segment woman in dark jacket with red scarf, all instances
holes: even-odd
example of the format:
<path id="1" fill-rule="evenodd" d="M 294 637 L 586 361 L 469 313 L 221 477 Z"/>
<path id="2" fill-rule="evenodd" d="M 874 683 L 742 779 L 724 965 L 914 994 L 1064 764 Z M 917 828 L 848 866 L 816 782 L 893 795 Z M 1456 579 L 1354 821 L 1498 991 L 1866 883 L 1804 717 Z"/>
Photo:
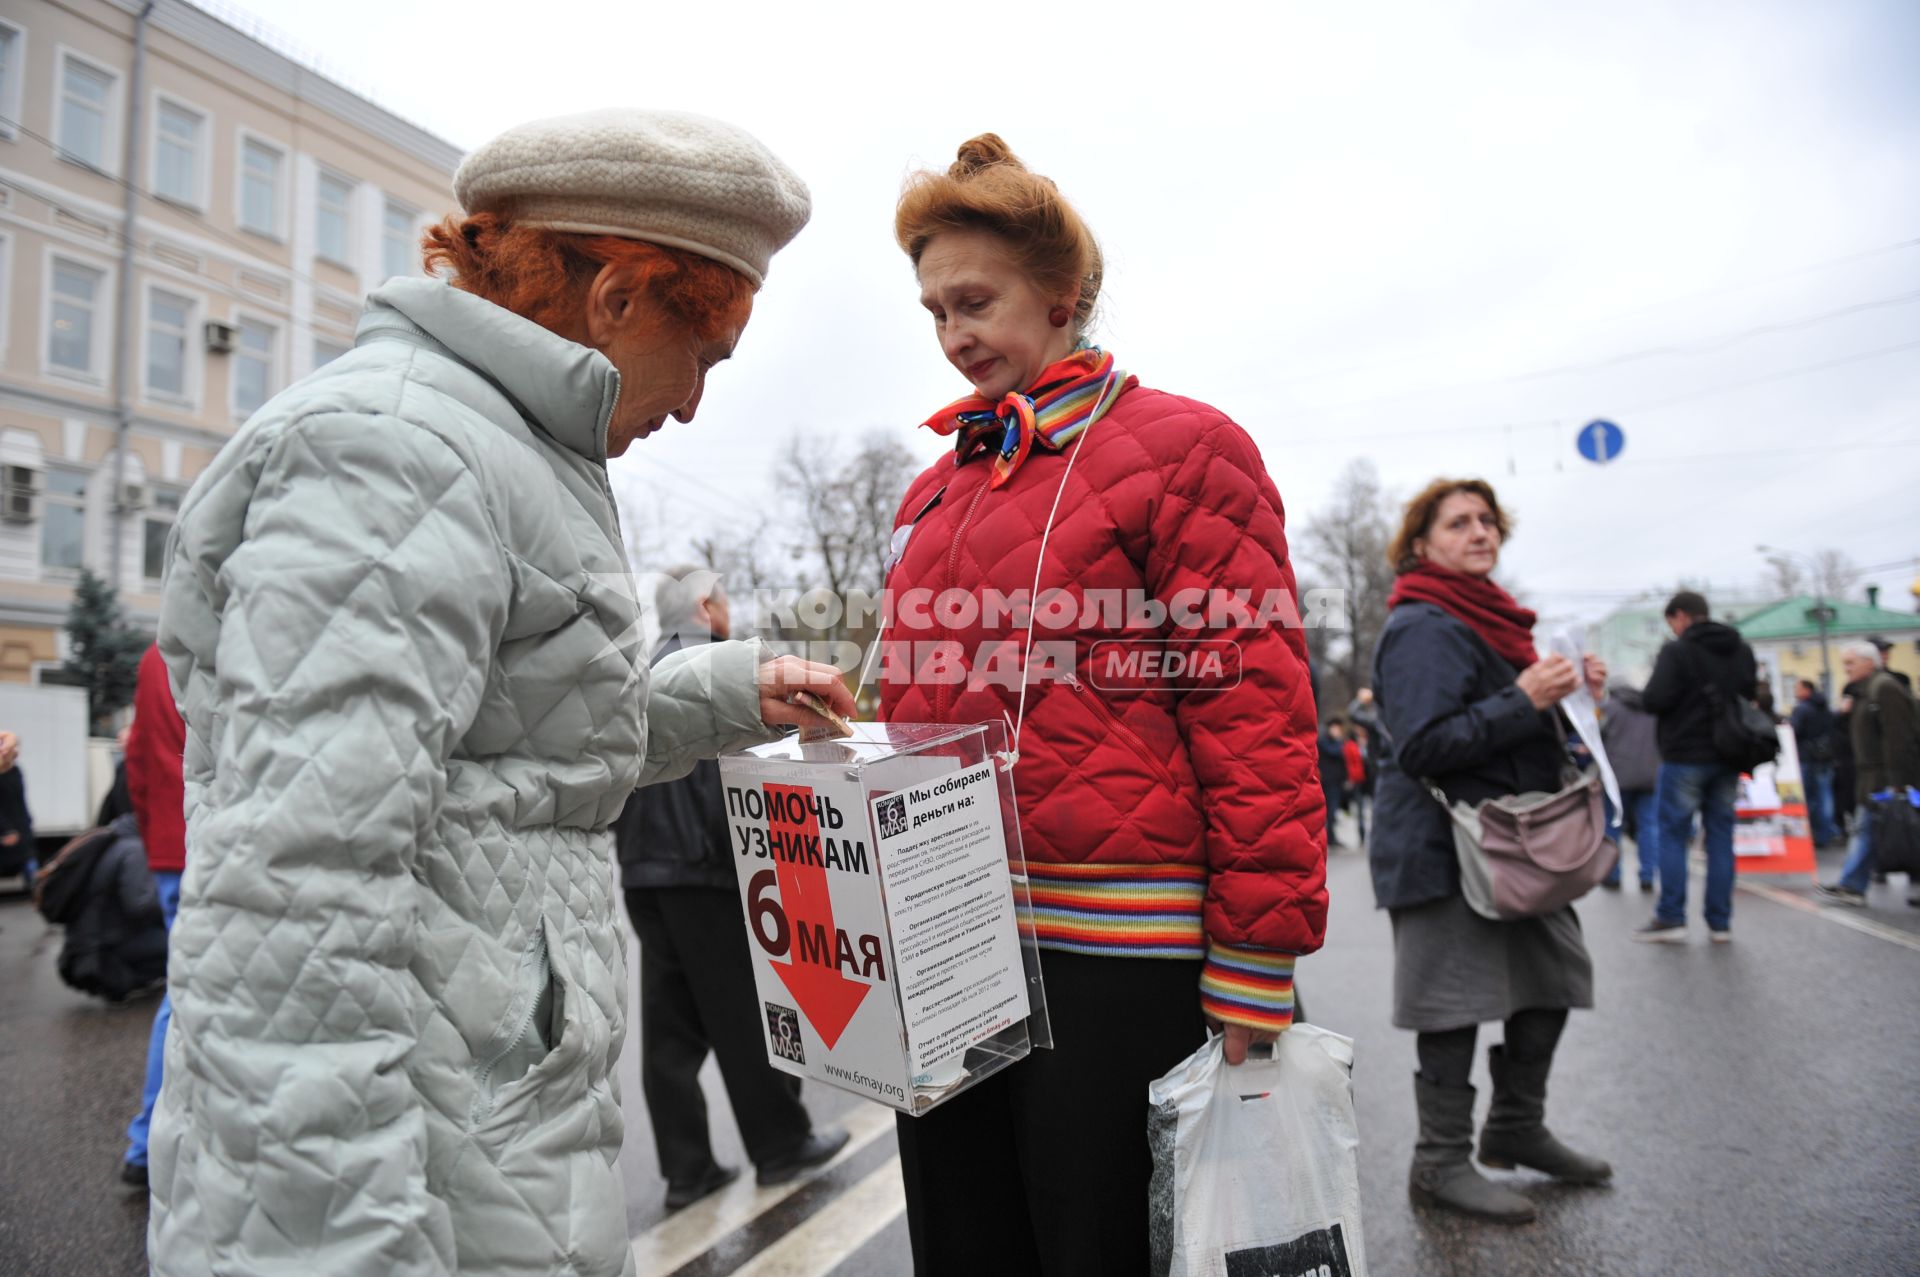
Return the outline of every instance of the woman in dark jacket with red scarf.
<path id="1" fill-rule="evenodd" d="M 1510 528 L 1491 487 L 1482 480 L 1436 480 L 1411 503 L 1389 552 L 1398 576 L 1373 664 L 1382 735 L 1370 859 L 1377 903 L 1390 911 L 1395 941 L 1395 1025 L 1417 1031 L 1420 1068 L 1414 1078 L 1421 1127 L 1408 1184 L 1413 1201 L 1519 1224 L 1535 1217 L 1529 1199 L 1479 1175 L 1471 1166 L 1474 1091 L 1469 1082 L 1478 1023 L 1504 1020 L 1505 1041 L 1488 1052 L 1494 1091 L 1478 1154 L 1484 1165 L 1528 1166 L 1570 1183 L 1596 1184 L 1610 1177 L 1608 1164 L 1560 1145 L 1543 1124 L 1546 1080 L 1568 1009 L 1592 1007 L 1591 965 L 1571 906 L 1540 917 L 1500 922 L 1473 913 L 1462 895 L 1449 815 L 1426 787 L 1435 784 L 1455 803 L 1560 788 L 1566 752 L 1556 707 L 1582 677 L 1563 656 L 1538 657 L 1530 634 L 1536 618 L 1489 578 Z M 1597 697 L 1604 694 L 1605 666 L 1590 656 L 1584 678 Z"/>
<path id="2" fill-rule="evenodd" d="M 1008 722 L 1015 730 L 1015 783 L 1054 1043 L 922 1117 L 900 1119 L 901 1159 L 917 1274 L 1140 1273 L 1149 1267 L 1146 1087 L 1221 1029 L 1229 1064 L 1291 1024 L 1293 959 L 1320 946 L 1326 914 L 1324 807 L 1315 767 L 1315 714 L 1279 496 L 1248 434 L 1214 407 L 1143 385 L 1083 338 L 1100 288 L 1100 250 L 1052 181 L 1029 172 L 995 135 L 968 141 L 948 172 L 916 174 L 900 200 L 895 226 L 944 357 L 973 391 L 924 422 L 958 446 L 914 481 L 900 509 L 887 588 L 894 605 L 880 667 L 883 717 L 902 722 Z"/>

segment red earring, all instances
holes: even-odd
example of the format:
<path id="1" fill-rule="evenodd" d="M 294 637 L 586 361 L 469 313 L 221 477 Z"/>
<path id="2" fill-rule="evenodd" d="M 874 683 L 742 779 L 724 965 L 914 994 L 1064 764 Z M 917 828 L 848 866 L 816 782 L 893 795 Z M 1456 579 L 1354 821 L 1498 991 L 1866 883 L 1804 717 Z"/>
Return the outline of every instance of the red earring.
<path id="1" fill-rule="evenodd" d="M 1049 318 L 1051 325 L 1056 328 L 1062 328 L 1066 327 L 1071 317 L 1071 312 L 1066 306 L 1056 306 L 1050 311 Z"/>

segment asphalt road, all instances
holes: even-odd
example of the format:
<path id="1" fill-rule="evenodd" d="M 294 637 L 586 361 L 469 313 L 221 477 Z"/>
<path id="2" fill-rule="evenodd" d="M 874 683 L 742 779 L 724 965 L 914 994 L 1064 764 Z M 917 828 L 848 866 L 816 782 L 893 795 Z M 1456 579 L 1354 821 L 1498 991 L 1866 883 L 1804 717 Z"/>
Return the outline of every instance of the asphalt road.
<path id="1" fill-rule="evenodd" d="M 1920 910 L 1905 906 L 1905 879 L 1875 889 L 1867 910 L 1820 908 L 1806 879 L 1746 879 L 1736 897 L 1733 945 L 1711 946 L 1698 919 L 1686 946 L 1639 945 L 1626 937 L 1650 910 L 1639 892 L 1597 892 L 1578 906 L 1596 964 L 1597 1009 L 1573 1016 L 1555 1069 L 1548 1119 L 1563 1138 L 1614 1163 L 1613 1187 L 1565 1189 L 1528 1175 L 1516 1179 L 1542 1207 L 1538 1222 L 1515 1230 L 1413 1210 L 1403 1187 L 1413 1135 L 1413 1037 L 1388 1025 L 1391 945 L 1385 917 L 1373 909 L 1362 855 L 1346 850 L 1330 864 L 1333 910 L 1326 950 L 1301 964 L 1301 983 L 1316 1022 L 1354 1037 L 1366 1246 L 1375 1277 L 1561 1273 L 1601 1276 L 1920 1274 Z M 144 1200 L 115 1182 L 123 1128 L 137 1093 L 152 1002 L 112 1009 L 64 989 L 53 972 L 56 940 L 22 901 L 0 900 L 0 1275 L 115 1277 L 143 1272 Z M 623 1061 L 630 1137 L 622 1158 L 640 1272 L 678 1277 L 772 1276 L 896 1277 L 909 1269 L 890 1113 L 821 1088 L 808 1093 L 818 1121 L 846 1123 L 856 1136 L 848 1153 L 803 1185 L 757 1191 L 751 1177 L 679 1214 L 665 1215 L 631 1049 Z M 708 1077 L 718 1152 L 737 1162 L 740 1148 L 717 1079 Z"/>

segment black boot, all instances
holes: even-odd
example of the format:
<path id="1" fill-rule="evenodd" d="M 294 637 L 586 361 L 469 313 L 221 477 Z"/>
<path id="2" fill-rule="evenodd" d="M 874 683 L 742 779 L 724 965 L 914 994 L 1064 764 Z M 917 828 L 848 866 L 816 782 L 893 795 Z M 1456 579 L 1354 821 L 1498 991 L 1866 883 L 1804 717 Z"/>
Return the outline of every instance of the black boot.
<path id="1" fill-rule="evenodd" d="M 1473 1087 L 1444 1087 L 1430 1082 L 1416 1071 L 1414 1078 L 1420 1130 L 1409 1178 L 1409 1195 L 1414 1204 L 1438 1207 L 1506 1223 L 1527 1223 L 1535 1219 L 1535 1207 L 1527 1198 L 1481 1176 L 1471 1165 L 1474 1092 Z"/>
<path id="2" fill-rule="evenodd" d="M 1538 1170 L 1566 1183 L 1596 1185 L 1610 1179 L 1612 1169 L 1605 1161 L 1576 1152 L 1559 1142 L 1544 1125 L 1547 1076 L 1551 1066 L 1551 1056 L 1538 1060 L 1509 1059 L 1502 1045 L 1489 1047 L 1489 1064 L 1494 1087 L 1489 1113 L 1482 1132 L 1478 1154 L 1480 1163 L 1496 1169 L 1512 1169 L 1516 1164 Z"/>

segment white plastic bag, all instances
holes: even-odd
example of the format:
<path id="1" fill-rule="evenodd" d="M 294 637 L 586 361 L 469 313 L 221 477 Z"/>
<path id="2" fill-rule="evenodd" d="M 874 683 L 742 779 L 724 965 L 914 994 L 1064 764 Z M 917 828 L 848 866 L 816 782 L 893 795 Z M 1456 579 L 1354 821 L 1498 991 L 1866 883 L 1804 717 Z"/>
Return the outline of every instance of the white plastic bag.
<path id="1" fill-rule="evenodd" d="M 1282 1032 L 1269 1060 L 1250 1057 L 1241 1066 L 1226 1066 L 1222 1037 L 1216 1036 L 1149 1088 L 1150 1138 L 1155 1162 L 1149 1208 L 1154 1274 L 1166 1277 L 1366 1277 L 1357 1168 L 1357 1130 L 1351 1091 L 1352 1040 L 1305 1023 Z"/>

